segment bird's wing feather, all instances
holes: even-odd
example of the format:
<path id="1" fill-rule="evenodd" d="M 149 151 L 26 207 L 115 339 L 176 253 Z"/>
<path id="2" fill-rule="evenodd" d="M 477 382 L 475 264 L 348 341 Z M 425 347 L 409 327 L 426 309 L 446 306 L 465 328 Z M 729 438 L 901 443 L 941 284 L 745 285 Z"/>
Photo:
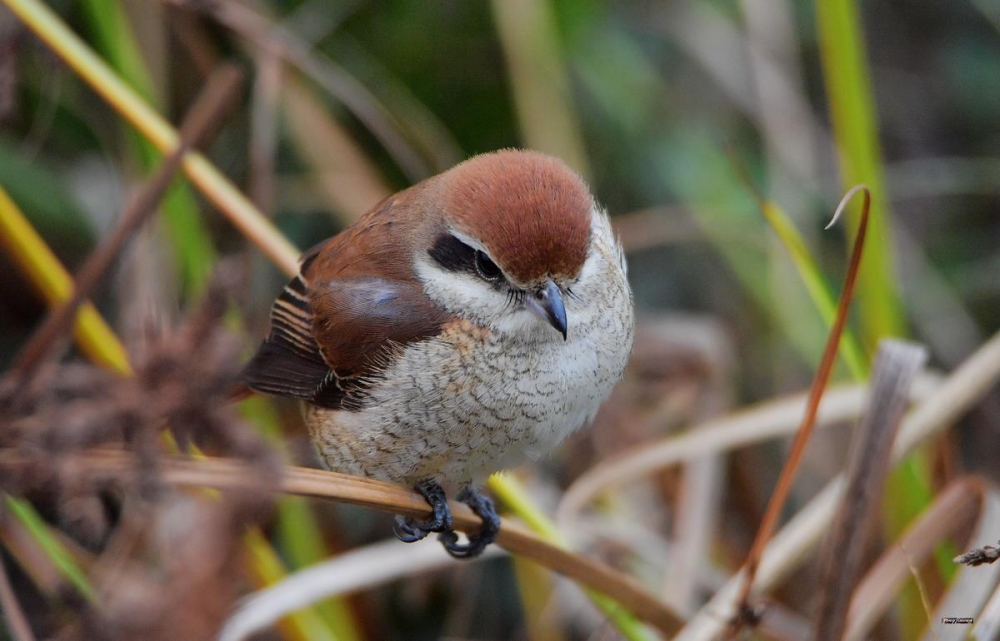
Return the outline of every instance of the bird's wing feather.
<path id="1" fill-rule="evenodd" d="M 394 281 L 368 276 L 308 282 L 305 275 L 312 256 L 307 256 L 301 273 L 287 285 L 272 307 L 270 334 L 243 372 L 243 380 L 250 387 L 261 392 L 303 399 L 320 406 L 335 409 L 356 409 L 363 398 L 365 390 L 391 362 L 398 347 L 436 335 L 449 316 L 429 300 L 418 283 Z"/>

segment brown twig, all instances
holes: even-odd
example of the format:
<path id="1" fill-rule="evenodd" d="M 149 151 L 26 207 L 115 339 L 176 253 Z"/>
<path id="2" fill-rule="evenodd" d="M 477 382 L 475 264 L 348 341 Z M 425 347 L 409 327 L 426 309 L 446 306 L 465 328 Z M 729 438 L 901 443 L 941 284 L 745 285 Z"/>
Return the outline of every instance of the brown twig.
<path id="1" fill-rule="evenodd" d="M 32 583 L 44 594 L 55 594 L 67 584 L 51 557 L 47 556 L 39 543 L 27 530 L 21 522 L 5 507 L 0 513 L 0 544 L 5 552 L 21 569 Z"/>
<path id="2" fill-rule="evenodd" d="M 831 222 L 835 222 L 848 201 L 859 191 L 864 195 L 862 214 L 837 310 L 817 373 L 810 388 L 806 413 L 793 441 L 789 456 L 782 470 L 745 564 L 745 578 L 738 597 L 738 612 L 749 608 L 749 596 L 763 551 L 772 535 L 784 505 L 814 426 L 818 407 L 836 359 L 839 342 L 845 326 L 863 251 L 869 216 L 871 196 L 867 187 L 860 185 L 850 190 L 844 197 Z M 738 632 L 738 628 L 733 628 L 732 633 Z"/>
<path id="3" fill-rule="evenodd" d="M 975 548 L 961 555 L 955 557 L 953 561 L 964 565 L 975 566 L 986 564 L 991 564 L 1000 559 L 1000 548 L 988 545 L 980 548 Z"/>
<path id="4" fill-rule="evenodd" d="M 290 31 L 242 3 L 220 0 L 205 2 L 190 0 L 163 0 L 166 4 L 205 14 L 221 24 L 291 63 L 343 104 L 362 122 L 392 156 L 407 178 L 416 182 L 431 175 L 430 167 L 406 137 L 401 126 L 392 115 L 363 84 L 330 59 L 317 56 Z"/>
<path id="5" fill-rule="evenodd" d="M 0 601 L 11 636 L 16 641 L 34 641 L 35 637 L 32 632 L 27 620 L 10 583 L 3 559 L 0 556 Z"/>
<path id="6" fill-rule="evenodd" d="M 121 215 L 119 225 L 103 244 L 90 255 L 77 274 L 72 295 L 65 303 L 52 311 L 18 355 L 9 373 L 16 385 L 25 389 L 40 366 L 56 353 L 53 348 L 72 322 L 80 304 L 89 297 L 106 273 L 125 244 L 152 214 L 179 167 L 186 152 L 197 144 L 211 129 L 231 102 L 242 79 L 242 73 L 234 66 L 226 64 L 211 76 L 182 124 L 178 145 L 163 161 L 152 177 L 129 203 Z"/>
<path id="7" fill-rule="evenodd" d="M 428 517 L 429 508 L 425 500 L 417 494 L 400 487 L 378 481 L 321 470 L 297 467 L 285 467 L 278 487 L 266 487 L 258 470 L 251 465 L 233 459 L 209 458 L 198 460 L 166 457 L 158 461 L 161 481 L 172 485 L 210 487 L 218 489 L 242 489 L 267 490 L 328 499 L 390 513 L 416 517 Z M 496 542 L 512 553 L 532 560 L 579 583 L 609 596 L 630 612 L 668 634 L 676 632 L 682 624 L 681 618 L 665 604 L 631 578 L 597 561 L 555 546 L 515 522 L 504 521 Z M 65 474 L 96 482 L 120 482 L 136 475 L 136 457 L 125 452 L 109 450 L 91 450 L 80 454 L 66 455 L 60 464 Z M 481 526 L 481 519 L 462 503 L 450 503 L 455 527 L 464 531 L 474 531 Z M 23 474 L 32 463 L 16 450 L 1 450 L 0 467 L 8 474 Z"/>
<path id="8" fill-rule="evenodd" d="M 251 105 L 251 132 L 249 144 L 249 190 L 251 199 L 258 208 L 267 215 L 273 215 L 275 187 L 275 166 L 278 144 L 279 119 L 278 114 L 284 71 L 280 58 L 271 50 L 262 48 L 254 53 L 258 72 L 253 84 L 253 95 Z"/>
<path id="9" fill-rule="evenodd" d="M 976 530 L 988 519 L 990 490 L 981 478 L 967 476 L 954 480 L 936 494 L 933 501 L 916 519 L 893 545 L 889 545 L 878 560 L 870 568 L 852 594 L 847 626 L 841 641 L 862 641 L 871 637 L 871 630 L 892 605 L 900 589 L 911 576 L 910 567 L 921 565 L 931 557 L 937 545 L 954 537 L 963 537 Z M 952 591 L 959 586 L 951 585 Z"/>
<path id="10" fill-rule="evenodd" d="M 854 433 L 846 473 L 846 489 L 820 561 L 820 584 L 822 588 L 816 623 L 816 641 L 838 641 L 846 626 L 849 605 L 856 583 L 871 526 L 877 517 L 877 510 L 889 464 L 892 445 L 909 401 L 910 387 L 926 359 L 926 351 L 923 347 L 898 341 L 886 340 L 881 343 L 872 376 L 868 409 Z"/>

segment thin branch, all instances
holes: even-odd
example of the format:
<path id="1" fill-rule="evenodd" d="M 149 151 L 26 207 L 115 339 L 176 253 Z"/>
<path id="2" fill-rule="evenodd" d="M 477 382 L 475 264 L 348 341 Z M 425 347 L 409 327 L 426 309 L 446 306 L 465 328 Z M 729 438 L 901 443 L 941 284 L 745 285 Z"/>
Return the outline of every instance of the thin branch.
<path id="1" fill-rule="evenodd" d="M 0 556 L 0 604 L 5 614 L 8 629 L 14 641 L 34 641 L 35 639 L 24 613 L 11 586 L 3 559 Z"/>
<path id="2" fill-rule="evenodd" d="M 662 470 L 673 465 L 705 454 L 736 449 L 789 434 L 799 425 L 808 400 L 806 393 L 791 396 L 762 403 L 687 429 L 684 433 L 639 446 L 598 464 L 581 475 L 565 492 L 556 512 L 556 520 L 562 532 L 576 531 L 580 513 L 593 498 L 602 492 Z M 817 416 L 817 427 L 821 428 L 856 418 L 863 409 L 867 389 L 860 385 L 845 385 L 832 388 L 825 394 Z M 916 382 L 910 400 L 919 400 L 931 393 L 941 384 L 937 375 L 923 374 Z"/>
<path id="3" fill-rule="evenodd" d="M 409 179 L 416 182 L 431 175 L 430 167 L 403 134 L 402 128 L 392 115 L 363 84 L 330 59 L 314 55 L 305 44 L 283 25 L 273 23 L 263 15 L 243 4 L 229 1 L 209 2 L 194 2 L 190 0 L 163 0 L 166 4 L 203 13 L 257 45 L 290 62 L 347 107 L 368 129 L 391 155 Z"/>
<path id="4" fill-rule="evenodd" d="M 980 548 L 975 548 L 954 558 L 953 562 L 971 566 L 977 566 L 985 564 L 991 564 L 1000 559 L 1000 548 L 988 545 Z"/>
<path id="5" fill-rule="evenodd" d="M 41 0 L 0 0 L 18 18 L 124 118 L 138 130 L 163 153 L 171 151 L 178 145 L 178 134 L 172 126 L 127 84 Z M 262 250 L 284 273 L 291 276 L 297 273 L 299 252 L 253 205 L 204 155 L 191 151 L 184 155 L 183 167 L 188 177 L 226 216 L 235 227 Z"/>
<path id="6" fill-rule="evenodd" d="M 782 471 L 745 564 L 745 580 L 739 596 L 740 611 L 747 608 L 749 595 L 764 549 L 774 530 L 783 507 L 791 490 L 791 485 L 814 427 L 819 404 L 833 368 L 841 336 L 845 326 L 863 251 L 869 216 L 871 197 L 868 188 L 861 188 L 864 197 L 860 224 L 858 229 L 837 311 L 817 373 L 810 390 L 806 414 L 794 439 L 789 456 Z M 844 199 L 851 197 L 858 190 L 852 189 Z"/>
<path id="7" fill-rule="evenodd" d="M 211 76 L 183 122 L 178 145 L 163 161 L 158 169 L 122 212 L 119 224 L 112 234 L 88 257 L 76 276 L 72 296 L 60 306 L 53 309 L 20 352 L 8 374 L 21 386 L 26 386 L 39 367 L 56 354 L 53 350 L 58 338 L 67 332 L 81 303 L 89 297 L 107 273 L 114 260 L 126 243 L 154 212 L 180 165 L 186 152 L 198 144 L 218 121 L 235 95 L 241 81 L 242 74 L 236 67 L 226 64 Z"/>
<path id="8" fill-rule="evenodd" d="M 210 458 L 200 460 L 166 457 L 160 461 L 161 480 L 174 485 L 279 492 L 328 499 L 390 513 L 425 518 L 430 515 L 430 508 L 422 497 L 401 487 L 370 479 L 321 470 L 297 467 L 285 467 L 278 486 L 268 486 L 255 467 L 232 459 Z M 668 634 L 678 630 L 683 622 L 677 614 L 633 579 L 597 561 L 553 545 L 516 522 L 504 521 L 496 542 L 513 554 L 527 558 L 613 599 L 626 610 Z M 110 450 L 93 450 L 79 455 L 67 455 L 61 462 L 63 472 L 97 482 L 124 482 L 136 473 L 136 458 L 128 453 Z M 465 503 L 450 503 L 455 529 L 476 532 L 482 521 Z M 32 463 L 16 450 L 0 450 L 0 467 L 9 473 L 22 474 Z"/>

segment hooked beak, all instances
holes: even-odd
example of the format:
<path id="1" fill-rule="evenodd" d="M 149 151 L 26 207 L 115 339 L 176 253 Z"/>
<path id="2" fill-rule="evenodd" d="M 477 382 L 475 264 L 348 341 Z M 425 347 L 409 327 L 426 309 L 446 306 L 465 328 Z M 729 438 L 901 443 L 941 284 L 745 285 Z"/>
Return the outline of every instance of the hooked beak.
<path id="1" fill-rule="evenodd" d="M 524 307 L 531 312 L 548 323 L 563 335 L 565 341 L 567 337 L 567 317 L 561 291 L 550 277 L 542 289 L 533 294 L 529 294 L 524 300 Z"/>

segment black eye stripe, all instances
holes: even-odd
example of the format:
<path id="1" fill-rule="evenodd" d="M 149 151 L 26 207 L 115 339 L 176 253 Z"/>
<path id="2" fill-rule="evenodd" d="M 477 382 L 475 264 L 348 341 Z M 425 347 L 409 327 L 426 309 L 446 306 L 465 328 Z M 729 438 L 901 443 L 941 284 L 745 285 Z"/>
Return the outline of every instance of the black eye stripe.
<path id="1" fill-rule="evenodd" d="M 451 234 L 441 234 L 429 251 L 429 256 L 443 268 L 449 271 L 475 271 L 475 257 L 476 251 Z"/>
<path id="2" fill-rule="evenodd" d="M 431 258 L 444 269 L 455 272 L 467 272 L 495 285 L 504 282 L 504 277 L 500 269 L 486 254 L 467 245 L 453 235 L 445 233 L 439 236 L 428 252 Z"/>

